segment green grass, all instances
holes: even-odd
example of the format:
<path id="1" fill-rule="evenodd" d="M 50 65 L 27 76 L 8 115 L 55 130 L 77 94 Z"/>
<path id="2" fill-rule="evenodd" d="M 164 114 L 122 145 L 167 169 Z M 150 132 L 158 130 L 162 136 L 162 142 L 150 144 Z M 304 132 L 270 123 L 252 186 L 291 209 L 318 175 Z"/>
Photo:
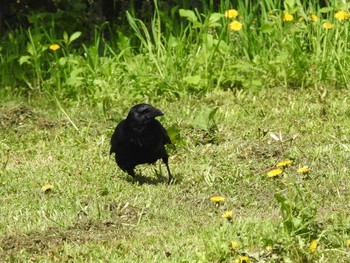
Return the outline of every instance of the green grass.
<path id="1" fill-rule="evenodd" d="M 245 262 L 241 256 L 248 256 L 252 262 L 348 262 L 350 257 L 349 183 L 350 115 L 347 98 L 349 84 L 349 20 L 339 21 L 334 15 L 340 10 L 347 10 L 349 6 L 337 1 L 329 1 L 331 7 L 321 9 L 313 0 L 307 8 L 296 0 L 288 0 L 283 11 L 277 1 L 238 2 L 236 7 L 240 15 L 229 20 L 223 14 L 229 6 L 227 1 L 222 1 L 220 13 L 213 13 L 210 0 L 202 14 L 195 10 L 174 10 L 171 16 L 157 7 L 155 15 L 148 24 L 127 13 L 126 17 L 131 33 L 116 32 L 107 22 L 97 27 L 88 42 L 84 30 L 66 33 L 56 29 L 65 27 L 50 16 L 51 23 L 38 27 L 41 15 L 32 14 L 33 26 L 10 31 L 0 41 L 0 197 L 0 261 L 17 262 L 223 262 Z M 109 154 L 109 140 L 115 126 L 125 116 L 132 105 L 141 102 L 151 103 L 166 112 L 160 120 L 169 130 L 174 143 L 168 147 L 171 169 L 176 181 L 167 186 L 167 173 L 163 164 L 138 166 L 137 183 L 119 169 Z M 283 174 L 272 178 L 266 174 L 282 160 L 292 160 L 293 164 L 283 170 Z M 243 24 L 242 30 L 234 32 L 228 29 L 233 19 Z M 225 196 L 225 201 L 218 206 L 209 199 L 216 195 Z M 311 169 L 310 174 L 302 175 L 296 171 L 305 165 Z M 221 218 L 222 213 L 233 210 L 233 220 Z M 293 21 L 282 20 L 286 11 L 293 16 Z M 327 21 L 333 23 L 333 29 L 325 29 L 322 24 Z M 42 187 L 49 184 L 55 186 L 51 191 L 43 192 Z M 60 45 L 60 49 L 53 51 L 48 48 L 53 43 Z M 310 251 L 310 245 L 316 239 L 316 251 Z M 318 16 L 318 21 L 311 20 L 310 12 Z M 231 241 L 238 242 L 238 248 L 232 248 Z M 112 36 L 106 39 L 106 30 Z"/>
<path id="2" fill-rule="evenodd" d="M 143 165 L 138 168 L 140 183 L 132 183 L 131 178 L 120 170 L 109 156 L 109 139 L 116 123 L 124 117 L 130 106 L 130 100 L 120 96 L 122 103 L 113 105 L 106 114 L 101 103 L 93 107 L 87 103 L 62 103 L 58 106 L 54 100 L 37 98 L 30 101 L 16 98 L 4 102 L 0 110 L 1 120 L 1 166 L 0 189 L 2 200 L 0 230 L 0 255 L 2 260 L 16 262 L 21 261 L 50 262 L 54 261 L 193 262 L 231 262 L 244 254 L 263 262 L 347 262 L 350 256 L 346 242 L 350 237 L 349 206 L 348 202 L 350 185 L 348 163 L 350 116 L 343 90 L 330 89 L 323 93 L 313 90 L 294 90 L 278 88 L 252 92 L 213 91 L 201 97 L 159 102 L 150 101 L 166 113 L 161 119 L 166 127 L 177 125 L 181 136 L 174 142 L 175 147 L 170 149 L 170 166 L 176 179 L 174 184 L 166 185 L 166 168 L 158 162 L 156 166 Z M 206 130 L 196 129 L 197 115 L 203 115 L 206 107 L 219 107 Z M 285 169 L 284 175 L 269 179 L 266 174 L 279 160 L 292 159 L 294 164 Z M 215 195 L 222 195 L 227 199 L 217 208 L 209 199 Z M 221 213 L 231 209 L 235 212 L 232 221 L 221 219 Z M 296 169 L 306 165 L 312 169 L 309 175 L 297 174 Z M 48 183 L 54 185 L 52 192 L 44 193 L 40 188 Z M 309 248 L 311 240 L 318 240 L 316 251 L 311 253 Z M 269 133 L 282 134 L 283 143 L 274 140 Z M 231 240 L 239 243 L 238 251 L 230 248 Z M 276 193 L 285 198 L 284 205 L 276 199 Z M 288 140 L 297 134 L 296 140 Z"/>

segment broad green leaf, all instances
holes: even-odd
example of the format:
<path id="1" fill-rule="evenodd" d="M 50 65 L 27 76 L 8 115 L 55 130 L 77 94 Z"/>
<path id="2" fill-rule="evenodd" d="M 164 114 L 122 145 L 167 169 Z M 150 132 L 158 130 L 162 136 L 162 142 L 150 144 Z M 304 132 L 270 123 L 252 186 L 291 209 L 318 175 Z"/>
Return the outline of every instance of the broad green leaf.
<path id="1" fill-rule="evenodd" d="M 225 41 L 223 40 L 214 40 L 214 44 L 217 45 L 219 42 L 219 48 L 220 52 L 224 53 L 229 52 L 229 47 Z"/>
<path id="2" fill-rule="evenodd" d="M 295 0 L 284 0 L 284 4 L 287 10 L 288 10 L 294 7 L 296 3 L 295 4 Z"/>
<path id="3" fill-rule="evenodd" d="M 198 75 L 194 75 L 196 76 L 188 76 L 183 78 L 183 82 L 184 81 L 189 84 L 198 85 L 200 83 L 201 77 Z"/>
<path id="4" fill-rule="evenodd" d="M 83 80 L 85 79 L 81 76 L 80 76 L 81 74 L 84 70 L 80 68 L 75 68 L 71 71 L 70 75 L 71 76 L 66 79 L 66 84 L 70 86 L 77 87 L 83 85 Z"/>
<path id="5" fill-rule="evenodd" d="M 215 107 L 211 108 L 206 108 L 201 111 L 195 115 L 195 117 L 192 123 L 192 124 L 194 128 L 204 130 L 208 130 L 215 124 L 214 117 L 218 109 L 218 107 Z"/>
<path id="6" fill-rule="evenodd" d="M 63 35 L 63 39 L 66 44 L 70 43 L 69 42 L 68 36 L 67 32 L 64 32 Z"/>
<path id="7" fill-rule="evenodd" d="M 68 57 L 62 57 L 59 59 L 59 63 L 62 67 L 63 66 L 67 63 L 68 59 Z"/>
<path id="8" fill-rule="evenodd" d="M 194 23 L 198 21 L 198 19 L 194 12 L 191 10 L 180 9 L 179 12 L 180 16 L 182 17 L 186 17 L 190 22 Z"/>
<path id="9" fill-rule="evenodd" d="M 328 13 L 334 10 L 333 9 L 332 7 L 323 7 L 325 8 L 321 8 L 319 11 L 322 13 Z"/>
<path id="10" fill-rule="evenodd" d="M 213 46 L 214 40 L 212 35 L 211 34 L 207 34 L 206 37 L 207 47 L 210 48 Z"/>
<path id="11" fill-rule="evenodd" d="M 209 27 L 213 27 L 222 26 L 220 25 L 222 24 L 217 22 L 223 17 L 223 14 L 219 13 L 212 13 L 209 18 L 208 28 Z"/>
<path id="12" fill-rule="evenodd" d="M 95 79 L 93 82 L 94 85 L 98 87 L 104 88 L 108 86 L 108 84 L 106 80 L 100 79 Z"/>
<path id="13" fill-rule="evenodd" d="M 169 47 L 175 48 L 181 43 L 178 38 L 175 37 L 171 34 L 169 37 L 168 42 L 169 43 L 167 43 Z"/>
<path id="14" fill-rule="evenodd" d="M 292 217 L 291 220 L 293 224 L 294 229 L 298 229 L 301 225 L 302 224 L 302 220 L 300 218 Z"/>
<path id="15" fill-rule="evenodd" d="M 263 33 L 269 33 L 274 31 L 275 29 L 275 23 L 271 22 L 267 22 L 265 23 L 260 27 L 260 31 Z"/>
<path id="16" fill-rule="evenodd" d="M 299 6 L 295 6 L 295 7 L 290 9 L 289 12 L 292 14 L 294 14 L 301 9 L 301 10 L 303 9 Z"/>
<path id="17" fill-rule="evenodd" d="M 32 55 L 35 55 L 35 51 L 33 45 L 30 43 L 28 43 L 27 46 L 27 52 Z"/>
<path id="18" fill-rule="evenodd" d="M 259 87 L 263 86 L 263 83 L 261 79 L 253 79 L 251 82 L 251 86 L 255 87 Z"/>
<path id="19" fill-rule="evenodd" d="M 25 63 L 30 63 L 31 56 L 21 56 L 19 60 L 20 65 L 24 64 Z"/>
<path id="20" fill-rule="evenodd" d="M 70 37 L 69 40 L 69 44 L 73 42 L 75 40 L 81 36 L 81 32 L 80 31 L 76 31 L 78 32 L 74 32 Z"/>
<path id="21" fill-rule="evenodd" d="M 199 22 L 194 22 L 192 26 L 192 28 L 198 28 L 202 27 L 202 24 Z"/>
<path id="22" fill-rule="evenodd" d="M 275 58 L 275 62 L 274 60 L 273 63 L 284 63 L 288 60 L 289 54 L 288 52 L 284 51 L 280 52 Z"/>

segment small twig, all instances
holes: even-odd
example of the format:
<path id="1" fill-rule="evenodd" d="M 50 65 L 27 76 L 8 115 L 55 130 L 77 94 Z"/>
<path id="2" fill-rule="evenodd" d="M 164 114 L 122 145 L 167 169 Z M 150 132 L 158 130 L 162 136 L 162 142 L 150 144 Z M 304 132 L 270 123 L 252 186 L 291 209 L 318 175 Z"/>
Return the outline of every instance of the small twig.
<path id="1" fill-rule="evenodd" d="M 56 97 L 54 97 L 55 100 L 59 108 L 67 118 L 68 120 L 72 125 L 79 134 L 80 132 L 78 128 L 69 116 L 65 111 L 61 105 Z"/>
<path id="2" fill-rule="evenodd" d="M 10 150 L 8 150 L 7 153 L 7 158 L 3 166 L 3 170 L 5 170 L 9 162 L 10 156 Z"/>

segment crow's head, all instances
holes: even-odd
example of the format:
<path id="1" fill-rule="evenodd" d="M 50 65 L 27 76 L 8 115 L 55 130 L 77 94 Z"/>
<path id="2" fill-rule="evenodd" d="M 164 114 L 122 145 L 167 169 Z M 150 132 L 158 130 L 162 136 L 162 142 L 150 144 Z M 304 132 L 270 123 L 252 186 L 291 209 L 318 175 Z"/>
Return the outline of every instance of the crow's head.
<path id="1" fill-rule="evenodd" d="M 134 106 L 133 106 L 130 111 L 127 117 L 127 119 L 138 126 L 141 125 L 146 125 L 157 116 L 162 116 L 163 112 L 160 110 L 148 104 L 138 104 Z"/>

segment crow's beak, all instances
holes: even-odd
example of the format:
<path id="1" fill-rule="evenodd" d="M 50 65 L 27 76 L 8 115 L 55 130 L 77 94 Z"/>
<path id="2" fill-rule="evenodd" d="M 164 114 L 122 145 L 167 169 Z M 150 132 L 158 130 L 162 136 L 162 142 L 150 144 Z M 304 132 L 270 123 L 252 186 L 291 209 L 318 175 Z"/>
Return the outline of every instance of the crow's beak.
<path id="1" fill-rule="evenodd" d="M 156 108 L 154 108 L 154 109 L 151 114 L 152 114 L 152 117 L 155 117 L 164 115 L 162 111 Z"/>

